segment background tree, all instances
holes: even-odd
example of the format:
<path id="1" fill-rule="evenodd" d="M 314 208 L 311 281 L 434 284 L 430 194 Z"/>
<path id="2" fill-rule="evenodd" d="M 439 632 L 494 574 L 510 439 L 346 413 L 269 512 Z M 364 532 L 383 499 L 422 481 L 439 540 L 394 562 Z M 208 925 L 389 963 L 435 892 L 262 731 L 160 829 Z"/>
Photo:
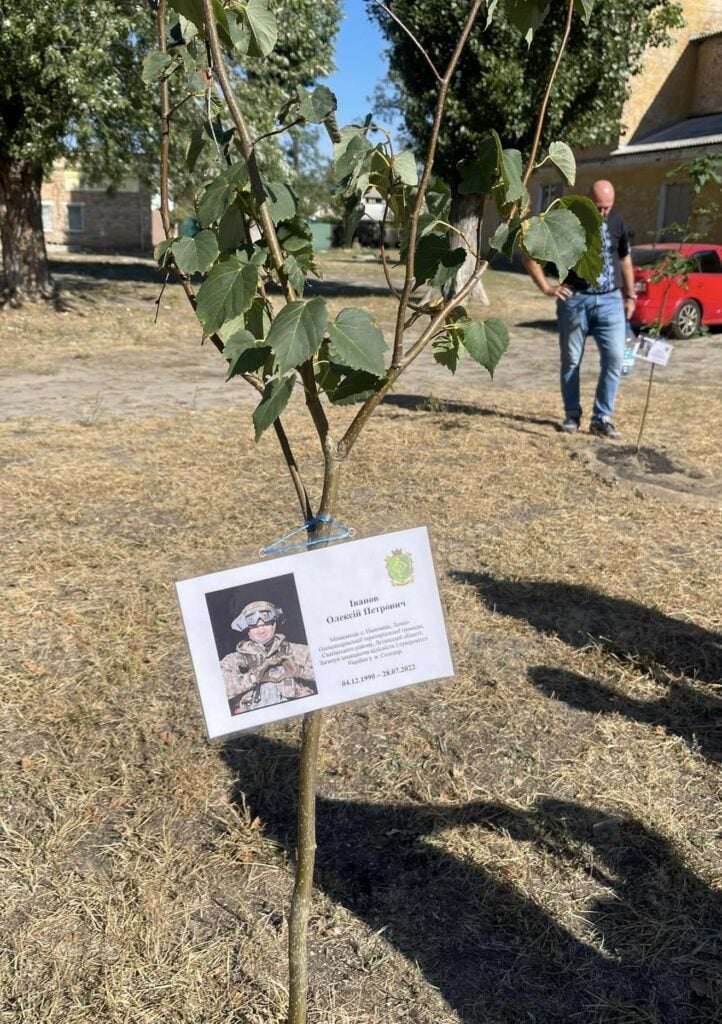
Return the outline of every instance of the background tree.
<path id="1" fill-rule="evenodd" d="M 89 182 L 105 181 L 112 185 L 128 174 L 139 175 L 143 183 L 156 178 L 158 145 L 158 102 L 140 79 L 141 62 L 154 45 L 155 23 L 148 0 L 59 0 L 51 5 L 44 0 L 1 0 L 0 13 L 3 59 L 0 63 L 0 199 L 5 297 L 13 303 L 52 295 L 42 223 L 41 192 L 43 176 L 60 157 L 75 162 Z M 340 15 L 337 0 L 276 0 L 273 6 L 284 13 L 279 20 L 279 47 L 270 59 L 233 72 L 236 86 L 255 115 L 253 129 L 259 133 L 273 129 L 273 119 L 290 82 L 308 84 L 333 70 L 332 49 Z M 170 152 L 171 196 L 182 202 L 188 176 L 185 168 L 186 138 Z M 266 148 L 268 159 L 282 163 L 282 154 L 271 138 Z M 178 120 L 198 120 L 190 103 L 177 111 Z M 199 79 L 195 84 L 197 99 L 203 103 L 205 83 Z M 293 164 L 284 164 L 284 175 L 293 178 Z M 176 91 L 171 77 L 171 96 Z"/>
<path id="2" fill-rule="evenodd" d="M 510 5 L 498 9 L 488 27 L 478 24 L 459 63 L 447 105 L 447 113 L 439 142 L 436 169 L 455 190 L 460 180 L 459 162 L 475 159 L 482 138 L 492 125 L 500 134 L 503 144 L 528 154 L 532 141 L 536 118 L 565 27 L 564 5 L 551 4 L 547 17 L 536 29 L 533 47 L 525 39 L 528 24 L 519 21 L 524 9 Z M 576 147 L 607 143 L 617 135 L 631 77 L 640 70 L 645 47 L 668 44 L 671 30 L 682 25 L 682 6 L 669 0 L 597 0 L 588 25 L 576 19 L 572 22 L 564 60 L 555 79 L 541 139 L 542 148 L 559 137 Z M 427 114 L 437 86 L 428 63 L 420 58 L 417 45 L 381 4 L 368 0 L 368 8 L 389 41 L 390 87 L 386 103 L 401 113 L 411 144 L 421 153 L 429 141 L 431 125 Z M 446 6 L 433 0 L 394 0 L 392 11 L 408 27 L 434 63 L 452 46 L 453 24 Z M 451 219 L 467 237 L 474 234 L 480 204 L 474 194 L 455 195 Z"/>
<path id="3" fill-rule="evenodd" d="M 92 180 L 102 176 L 115 181 L 134 168 L 142 154 L 150 152 L 154 133 L 152 106 L 138 75 L 142 54 L 148 47 L 152 23 L 144 4 L 130 0 L 98 0 L 90 5 L 82 0 L 59 0 L 51 5 L 42 0 L 3 0 L 0 7 L 4 59 L 0 63 L 0 200 L 3 210 L 1 233 L 6 294 L 12 302 L 49 296 L 51 289 L 43 231 L 40 198 L 43 175 L 59 157 L 82 160 L 83 170 Z"/>

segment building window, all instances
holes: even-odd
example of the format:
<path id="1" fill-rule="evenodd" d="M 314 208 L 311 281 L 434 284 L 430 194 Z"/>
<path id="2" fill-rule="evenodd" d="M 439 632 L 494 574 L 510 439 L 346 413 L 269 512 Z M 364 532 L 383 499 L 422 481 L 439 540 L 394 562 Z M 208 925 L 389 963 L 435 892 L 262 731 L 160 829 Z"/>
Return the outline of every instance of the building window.
<path id="1" fill-rule="evenodd" d="M 662 208 L 660 231 L 660 241 L 672 242 L 681 240 L 686 231 L 691 209 L 691 186 L 689 182 L 669 184 L 663 185 Z"/>
<path id="2" fill-rule="evenodd" d="M 538 202 L 536 213 L 544 212 L 554 200 L 562 196 L 563 192 L 563 186 L 559 181 L 540 185 L 538 192 L 537 202 Z"/>
<path id="3" fill-rule="evenodd" d="M 50 234 L 53 230 L 53 208 L 54 204 L 51 202 L 42 202 L 42 223 L 43 231 Z"/>
<path id="4" fill-rule="evenodd" d="M 82 232 L 84 229 L 84 206 L 81 204 L 67 204 L 68 232 Z"/>

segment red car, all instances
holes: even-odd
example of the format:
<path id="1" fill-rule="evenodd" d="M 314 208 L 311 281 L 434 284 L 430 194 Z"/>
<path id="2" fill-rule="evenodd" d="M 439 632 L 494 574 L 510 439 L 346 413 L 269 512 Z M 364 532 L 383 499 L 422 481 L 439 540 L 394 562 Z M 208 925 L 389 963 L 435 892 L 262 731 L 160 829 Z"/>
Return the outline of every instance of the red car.
<path id="1" fill-rule="evenodd" d="M 637 304 L 630 323 L 636 328 L 648 327 L 658 321 L 668 334 L 677 339 L 687 339 L 697 334 L 701 325 L 722 324 L 722 246 L 696 243 L 660 243 L 646 246 L 633 246 L 631 252 L 634 269 Z M 663 279 L 665 255 L 668 251 L 691 259 L 691 265 L 684 274 Z"/>

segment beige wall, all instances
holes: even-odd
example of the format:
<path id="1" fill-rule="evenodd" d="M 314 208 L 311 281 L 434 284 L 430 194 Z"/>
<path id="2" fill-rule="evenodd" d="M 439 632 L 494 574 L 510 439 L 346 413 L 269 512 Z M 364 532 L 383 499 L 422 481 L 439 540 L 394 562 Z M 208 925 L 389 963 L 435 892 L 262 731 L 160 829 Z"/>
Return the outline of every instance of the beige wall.
<path id="1" fill-rule="evenodd" d="M 698 51 L 695 86 L 690 113 L 694 116 L 722 112 L 722 34 L 698 43 Z"/>
<path id="2" fill-rule="evenodd" d="M 46 242 L 51 245 L 103 251 L 136 251 L 151 252 L 151 214 L 149 197 L 132 182 L 124 182 L 116 192 L 109 194 L 104 186 L 88 187 L 83 186 L 76 172 L 58 163 L 54 168 L 49 179 L 42 186 L 42 200 L 52 216 L 52 229 L 45 231 Z M 68 212 L 68 205 L 76 205 L 82 208 L 82 230 L 71 230 Z"/>
<path id="3" fill-rule="evenodd" d="M 623 129 L 620 138 L 620 143 L 626 143 L 688 116 L 695 98 L 694 85 L 700 44 L 689 45 L 690 38 L 698 34 L 722 30 L 722 0 L 682 0 L 686 25 L 677 33 L 673 46 L 652 49 L 645 55 L 643 72 L 632 80 L 630 96 L 623 109 L 622 118 Z"/>

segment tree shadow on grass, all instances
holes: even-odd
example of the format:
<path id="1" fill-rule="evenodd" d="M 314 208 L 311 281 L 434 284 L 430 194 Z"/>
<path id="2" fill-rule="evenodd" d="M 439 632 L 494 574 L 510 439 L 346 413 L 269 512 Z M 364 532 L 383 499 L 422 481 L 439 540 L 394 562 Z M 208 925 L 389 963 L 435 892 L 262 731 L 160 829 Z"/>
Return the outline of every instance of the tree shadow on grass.
<path id="1" fill-rule="evenodd" d="M 63 284 L 62 278 L 80 279 L 80 283 L 89 289 L 99 286 L 108 281 L 162 285 L 166 275 L 147 259 L 127 257 L 121 261 L 110 258 L 105 260 L 101 257 L 95 256 L 86 260 L 79 258 L 72 260 L 63 260 L 59 258 L 51 258 L 49 262 L 51 274 Z M 76 288 L 76 280 L 72 286 Z"/>
<path id="2" fill-rule="evenodd" d="M 493 418 L 526 424 L 533 424 L 558 428 L 558 422 L 547 418 L 513 413 L 504 410 L 492 409 L 470 403 L 453 400 L 438 399 L 439 411 L 455 414 Z M 411 411 L 426 412 L 432 411 L 437 403 L 432 399 L 423 396 L 400 394 L 388 394 L 382 399 L 382 404 L 393 406 Z"/>
<path id="3" fill-rule="evenodd" d="M 602 1024 L 632 1020 L 668 1024 L 714 1020 L 706 1011 L 714 985 L 713 949 L 722 905 L 708 887 L 685 869 L 670 843 L 631 819 L 609 819 L 607 814 L 575 803 L 542 799 L 526 813 L 484 800 L 463 805 L 376 804 L 324 798 L 318 798 L 316 886 L 363 921 L 420 968 L 465 1024 L 525 1024 L 536 1022 Z M 236 774 L 234 800 L 263 821 L 266 833 L 294 855 L 297 751 L 263 736 L 247 736 L 225 746 L 224 757 Z M 516 859 L 512 850 L 491 869 L 467 853 L 454 853 L 454 836 L 445 832 L 473 826 L 508 835 L 515 845 L 532 843 L 567 875 L 571 865 L 585 888 L 586 942 L 574 935 L 526 893 L 528 883 L 513 885 Z M 564 911 L 570 900 L 561 896 Z M 690 975 L 699 981 L 690 988 Z"/>
<path id="4" fill-rule="evenodd" d="M 488 606 L 497 612 L 528 622 L 541 632 L 555 635 L 571 646 L 582 649 L 589 646 L 590 641 L 665 683 L 673 676 L 685 675 L 712 684 L 722 682 L 722 634 L 672 617 L 633 601 L 608 596 L 588 586 L 558 582 L 498 579 L 485 573 L 450 572 L 452 579 L 472 585 Z"/>
<path id="5" fill-rule="evenodd" d="M 473 585 L 481 597 L 493 610 L 528 622 L 541 632 L 557 636 L 571 646 L 582 650 L 593 643 L 639 670 L 646 672 L 666 690 L 665 696 L 649 704 L 629 699 L 589 680 L 577 685 L 570 674 L 543 669 L 531 680 L 542 689 L 567 696 L 571 705 L 593 711 L 620 711 L 635 720 L 660 723 L 698 747 L 713 761 L 722 758 L 720 729 L 712 727 L 722 714 L 722 635 L 691 623 L 681 621 L 633 601 L 610 597 L 587 586 L 539 581 L 500 580 L 482 573 L 452 572 L 453 579 Z M 687 683 L 685 677 L 707 685 L 709 692 L 705 693 Z"/>
<path id="6" fill-rule="evenodd" d="M 558 333 L 558 323 L 556 319 L 538 319 L 534 320 L 514 323 L 514 328 L 525 328 L 534 329 L 556 334 Z"/>
<path id="7" fill-rule="evenodd" d="M 722 699 L 704 696 L 684 682 L 670 686 L 665 696 L 653 701 L 637 700 L 592 678 L 551 666 L 536 666 L 527 672 L 531 683 L 548 696 L 558 699 L 577 709 L 598 714 L 619 714 L 639 723 L 655 726 L 666 732 L 680 737 L 692 747 L 696 748 L 712 761 L 722 761 Z"/>

